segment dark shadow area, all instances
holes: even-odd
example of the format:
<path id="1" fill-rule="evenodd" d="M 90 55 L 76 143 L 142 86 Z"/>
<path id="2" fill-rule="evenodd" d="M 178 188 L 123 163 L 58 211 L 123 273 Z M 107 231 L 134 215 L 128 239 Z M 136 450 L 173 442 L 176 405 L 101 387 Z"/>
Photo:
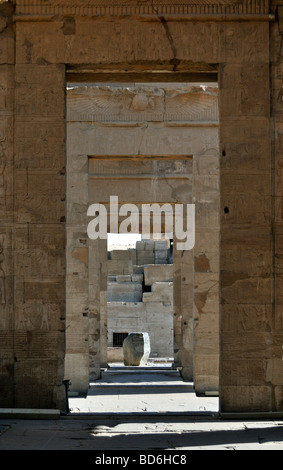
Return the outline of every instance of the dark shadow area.
<path id="1" fill-rule="evenodd" d="M 99 434 L 95 434 L 95 446 L 101 450 L 130 449 L 143 449 L 147 450 L 164 449 L 184 449 L 192 447 L 225 446 L 231 446 L 239 444 L 264 444 L 283 441 L 283 427 L 278 426 L 274 427 L 261 429 L 255 428 L 239 430 L 203 431 L 189 432 L 180 434 L 178 433 L 159 433 L 130 435 L 108 436 L 104 435 L 101 439 Z M 95 428 L 88 431 L 95 433 Z"/>
<path id="2" fill-rule="evenodd" d="M 103 451 L 115 451 L 114 455 L 131 455 L 131 459 L 138 458 L 139 452 L 159 450 L 170 451 L 203 450 L 283 450 L 283 422 L 260 420 L 256 421 L 248 420 L 244 421 L 232 420 L 227 421 L 198 414 L 198 416 L 178 416 L 167 419 L 163 416 L 141 416 L 137 417 L 132 414 L 127 417 L 94 417 L 90 415 L 76 419 L 68 418 L 57 420 L 25 420 L 9 419 L 0 421 L 0 450 L 80 450 Z M 137 451 L 133 455 L 129 451 Z"/>

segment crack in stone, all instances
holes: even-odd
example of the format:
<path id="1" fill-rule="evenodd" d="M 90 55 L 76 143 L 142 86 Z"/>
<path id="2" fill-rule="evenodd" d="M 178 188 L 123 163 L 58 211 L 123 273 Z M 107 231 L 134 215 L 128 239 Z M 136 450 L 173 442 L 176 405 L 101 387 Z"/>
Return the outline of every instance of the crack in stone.
<path id="1" fill-rule="evenodd" d="M 177 57 L 177 52 L 172 35 L 170 32 L 168 24 L 164 16 L 159 14 L 158 10 L 157 9 L 152 2 L 152 9 L 161 23 L 165 31 L 166 36 L 168 41 L 169 42 L 173 57 L 170 61 L 170 63 L 173 67 L 173 71 L 176 71 L 180 61 Z"/>

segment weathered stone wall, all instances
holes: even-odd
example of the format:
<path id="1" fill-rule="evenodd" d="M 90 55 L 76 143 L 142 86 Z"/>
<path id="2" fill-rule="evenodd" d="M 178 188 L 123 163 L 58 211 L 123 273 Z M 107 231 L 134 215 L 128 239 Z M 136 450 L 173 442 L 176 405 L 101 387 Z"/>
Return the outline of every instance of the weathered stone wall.
<path id="1" fill-rule="evenodd" d="M 16 0 L 12 17 L 10 1 L 0 12 L 1 72 L 1 112 L 3 131 L 1 155 L 1 213 L 3 248 L 1 267 L 2 300 L 1 305 L 1 350 L 1 406 L 62 407 L 62 387 L 64 351 L 65 261 L 64 236 L 66 211 L 64 203 L 65 129 L 65 71 L 72 80 L 79 72 L 81 81 L 90 78 L 90 73 L 101 73 L 104 81 L 113 80 L 113 71 L 131 73 L 132 81 L 149 71 L 155 80 L 161 69 L 176 81 L 186 74 L 219 72 L 220 100 L 220 163 L 221 213 L 220 262 L 221 308 L 220 339 L 221 347 L 220 370 L 220 411 L 282 411 L 282 307 L 281 238 L 282 233 L 281 160 L 282 35 L 281 1 L 270 3 L 264 0 L 236 2 L 200 2 L 194 7 L 189 0 L 178 2 L 163 0 L 138 2 L 126 1 L 86 3 L 82 0 L 70 2 L 59 0 L 45 2 Z"/>

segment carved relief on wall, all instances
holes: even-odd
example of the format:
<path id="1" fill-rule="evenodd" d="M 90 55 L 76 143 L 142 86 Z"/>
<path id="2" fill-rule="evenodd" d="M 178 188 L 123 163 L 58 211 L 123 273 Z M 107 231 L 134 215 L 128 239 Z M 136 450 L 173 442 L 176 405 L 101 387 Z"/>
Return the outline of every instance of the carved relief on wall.
<path id="1" fill-rule="evenodd" d="M 9 177 L 10 177 L 8 169 L 9 151 L 8 146 L 9 148 L 9 143 L 12 139 L 12 133 L 11 129 L 12 123 L 10 117 L 5 118 L 1 117 L 0 120 L 0 212 L 2 209 L 6 210 L 7 200 L 7 191 L 9 183 Z"/>
<path id="2" fill-rule="evenodd" d="M 0 201 L 0 205 L 5 205 L 6 199 L 6 183 L 5 179 L 6 165 L 5 158 L 1 158 L 1 157 L 5 155 L 4 146 L 5 145 L 0 142 Z"/>
<path id="3" fill-rule="evenodd" d="M 91 87 L 76 87 L 69 89 L 67 94 L 68 104 L 67 121 L 100 121 L 104 122 L 113 121 L 133 121 L 137 122 L 146 121 L 159 121 L 163 122 L 174 121 L 218 121 L 218 89 L 213 87 L 189 86 L 155 88 L 154 86 L 150 87 L 115 87 L 111 86 Z"/>
<path id="4" fill-rule="evenodd" d="M 3 268 L 4 258 L 4 235 L 0 235 L 0 304 L 5 304 L 6 302 L 5 282 L 5 273 Z"/>

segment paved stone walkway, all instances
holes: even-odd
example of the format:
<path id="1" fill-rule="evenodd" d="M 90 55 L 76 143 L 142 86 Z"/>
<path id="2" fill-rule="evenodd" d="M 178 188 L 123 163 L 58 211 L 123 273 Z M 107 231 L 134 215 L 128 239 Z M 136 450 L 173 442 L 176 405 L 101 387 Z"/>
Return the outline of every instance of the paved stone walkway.
<path id="1" fill-rule="evenodd" d="M 73 413 L 126 413 L 149 412 L 218 412 L 218 397 L 196 397 L 194 392 L 192 383 L 183 382 L 178 371 L 166 366 L 138 368 L 130 368 L 115 366 L 102 373 L 102 376 L 100 380 L 90 384 L 90 389 L 87 398 L 69 398 L 69 405 Z"/>
<path id="2" fill-rule="evenodd" d="M 127 418 L 97 418 L 90 416 L 86 419 L 30 420 L 0 419 L 0 450 L 77 450 L 112 451 L 108 455 L 113 455 L 121 453 L 126 455 L 128 451 L 161 451 L 170 450 L 174 451 L 197 450 L 283 450 L 283 421 L 275 420 L 246 420 L 224 421 L 217 419 L 207 419 L 195 417 L 152 417 L 148 416 Z"/>
<path id="3" fill-rule="evenodd" d="M 87 450 L 92 451 L 89 463 L 97 463 L 96 458 L 112 458 L 116 455 L 130 458 L 127 465 L 136 467 L 143 452 L 165 455 L 165 451 L 177 456 L 192 450 L 283 450 L 283 420 L 274 418 L 262 419 L 223 419 L 218 415 L 218 397 L 196 397 L 191 384 L 183 383 L 177 373 L 169 370 L 159 371 L 155 370 L 141 371 L 138 376 L 132 371 L 119 372 L 113 368 L 111 372 L 104 373 L 100 381 L 91 384 L 90 392 L 87 398 L 74 397 L 69 399 L 72 414 L 55 419 L 0 419 L 0 450 Z M 73 459 L 73 454 L 67 454 L 69 459 Z M 126 464 L 121 466 L 126 469 Z"/>

